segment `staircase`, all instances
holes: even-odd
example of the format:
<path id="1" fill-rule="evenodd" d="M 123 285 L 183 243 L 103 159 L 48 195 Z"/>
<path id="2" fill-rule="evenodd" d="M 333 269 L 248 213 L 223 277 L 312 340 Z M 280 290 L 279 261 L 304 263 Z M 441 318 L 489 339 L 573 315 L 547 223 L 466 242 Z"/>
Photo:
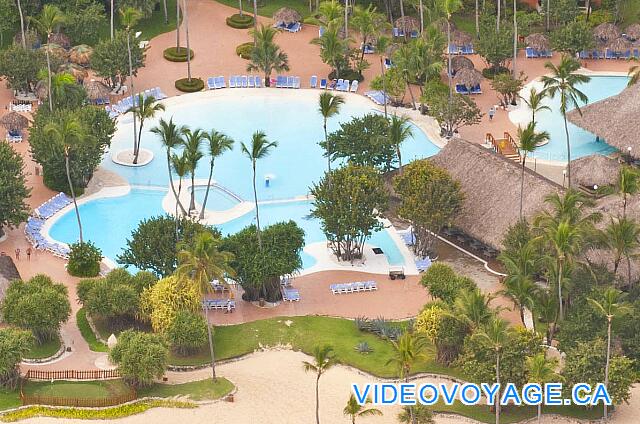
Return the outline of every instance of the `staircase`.
<path id="1" fill-rule="evenodd" d="M 521 157 L 519 151 L 518 146 L 515 141 L 508 132 L 504 131 L 503 138 L 496 139 L 491 133 L 487 133 L 485 139 L 486 144 L 490 144 L 494 151 L 516 162 L 521 162 Z"/>

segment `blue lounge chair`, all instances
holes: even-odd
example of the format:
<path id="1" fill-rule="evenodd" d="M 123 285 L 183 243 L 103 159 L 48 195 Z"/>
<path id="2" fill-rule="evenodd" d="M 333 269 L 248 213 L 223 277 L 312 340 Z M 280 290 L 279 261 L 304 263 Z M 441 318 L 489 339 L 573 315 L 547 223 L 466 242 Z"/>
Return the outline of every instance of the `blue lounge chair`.
<path id="1" fill-rule="evenodd" d="M 342 87 L 342 91 L 348 92 L 350 87 L 350 80 L 345 80 Z"/>
<path id="2" fill-rule="evenodd" d="M 224 76 L 220 76 L 216 77 L 216 86 L 218 89 L 225 88 L 226 88 L 226 84 Z"/>
<path id="3" fill-rule="evenodd" d="M 209 90 L 211 90 L 217 88 L 215 85 L 215 78 L 213 77 L 209 77 L 207 80 L 207 86 Z"/>
<path id="4" fill-rule="evenodd" d="M 472 45 L 464 45 L 461 50 L 461 54 L 466 55 L 470 55 L 474 54 L 474 49 Z"/>
<path id="5" fill-rule="evenodd" d="M 327 89 L 327 79 L 322 79 L 320 80 L 320 84 L 319 88 L 322 89 Z"/>
<path id="6" fill-rule="evenodd" d="M 636 59 L 640 59 L 640 50 L 638 49 L 633 49 L 633 57 Z"/>
<path id="7" fill-rule="evenodd" d="M 419 34 L 417 30 L 415 30 L 411 32 L 410 35 L 411 38 L 418 38 Z"/>
<path id="8" fill-rule="evenodd" d="M 531 47 L 526 47 L 525 51 L 526 53 L 526 58 L 537 58 L 538 56 L 537 52 Z"/>
<path id="9" fill-rule="evenodd" d="M 248 79 L 246 75 L 244 75 L 240 77 L 241 83 L 242 88 L 247 88 L 248 86 Z"/>
<path id="10" fill-rule="evenodd" d="M 286 88 L 295 88 L 295 79 L 293 76 L 289 76 L 288 75 L 287 80 Z"/>
<path id="11" fill-rule="evenodd" d="M 605 56 L 605 52 L 601 51 L 594 51 L 595 55 L 594 57 L 597 57 L 597 59 L 605 59 L 606 55 Z"/>
<path id="12" fill-rule="evenodd" d="M 310 79 L 310 88 L 317 88 L 318 80 L 317 76 L 315 75 L 313 75 Z"/>
<path id="13" fill-rule="evenodd" d="M 423 272 L 430 267 L 432 263 L 430 258 L 426 257 L 425 259 L 419 259 L 415 261 L 416 267 L 419 272 Z"/>
<path id="14" fill-rule="evenodd" d="M 394 27 L 392 30 L 392 33 L 393 37 L 400 37 L 400 31 L 399 29 Z"/>
<path id="15" fill-rule="evenodd" d="M 385 58 L 384 61 L 384 65 L 386 69 L 390 69 L 393 65 L 392 61 L 388 58 Z"/>
<path id="16" fill-rule="evenodd" d="M 624 53 L 620 58 L 628 60 L 631 58 L 631 50 L 628 50 L 624 52 Z"/>
<path id="17" fill-rule="evenodd" d="M 235 88 L 236 86 L 236 76 L 233 75 L 229 77 L 229 88 Z"/>
<path id="18" fill-rule="evenodd" d="M 469 94 L 469 91 L 467 87 L 463 84 L 457 84 L 455 88 L 456 93 L 461 94 Z"/>
<path id="19" fill-rule="evenodd" d="M 544 53 L 544 57 L 549 58 L 553 57 L 553 51 L 551 50 L 546 50 L 542 53 Z"/>
<path id="20" fill-rule="evenodd" d="M 321 26 L 320 26 L 318 32 L 318 34 L 319 38 L 320 36 L 321 38 L 325 31 L 325 28 Z"/>
<path id="21" fill-rule="evenodd" d="M 372 54 L 375 52 L 373 47 L 371 44 L 367 43 L 362 45 L 361 48 L 363 50 L 364 54 Z"/>
<path id="22" fill-rule="evenodd" d="M 477 85 L 471 88 L 469 92 L 471 94 L 482 94 L 482 90 L 481 89 L 480 84 L 477 84 Z"/>
<path id="23" fill-rule="evenodd" d="M 338 91 L 342 91 L 343 83 L 344 85 L 344 79 L 338 79 L 338 80 L 334 88 Z"/>
<path id="24" fill-rule="evenodd" d="M 262 86 L 262 77 L 258 75 L 256 75 L 255 78 L 255 87 L 257 88 L 261 88 Z"/>
<path id="25" fill-rule="evenodd" d="M 284 84 L 286 81 L 285 77 L 283 76 L 278 75 L 276 79 L 276 88 L 284 88 Z"/>
<path id="26" fill-rule="evenodd" d="M 300 81 L 300 77 L 296 76 L 295 78 L 294 76 L 294 83 L 293 88 L 298 89 L 300 89 L 301 85 Z"/>
<path id="27" fill-rule="evenodd" d="M 450 44 L 448 47 L 448 53 L 451 54 L 459 54 L 460 52 L 459 48 L 458 46 L 454 44 Z"/>
<path id="28" fill-rule="evenodd" d="M 588 59 L 589 57 L 589 53 L 586 51 L 583 51 L 579 52 L 579 58 L 582 59 Z"/>
<path id="29" fill-rule="evenodd" d="M 606 49 L 605 56 L 606 59 L 615 59 L 616 57 L 616 53 L 609 49 Z"/>
<path id="30" fill-rule="evenodd" d="M 358 89 L 359 84 L 358 80 L 354 80 L 351 85 L 350 93 L 351 92 L 356 93 Z"/>

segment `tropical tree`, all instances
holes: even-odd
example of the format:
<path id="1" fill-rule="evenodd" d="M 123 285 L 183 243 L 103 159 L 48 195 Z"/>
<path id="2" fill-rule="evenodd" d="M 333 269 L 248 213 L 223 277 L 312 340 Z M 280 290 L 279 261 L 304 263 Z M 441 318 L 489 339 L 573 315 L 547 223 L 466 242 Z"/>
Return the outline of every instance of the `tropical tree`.
<path id="1" fill-rule="evenodd" d="M 191 177 L 190 204 L 188 211 L 190 215 L 195 209 L 195 174 L 197 166 L 200 160 L 204 155 L 201 149 L 201 144 L 204 138 L 204 132 L 200 129 L 193 130 L 187 129 L 184 134 L 184 138 L 183 142 L 184 146 L 184 154 L 186 158 L 188 166 L 188 171 Z"/>
<path id="2" fill-rule="evenodd" d="M 640 226 L 634 220 L 623 217 L 616 219 L 611 218 L 609 225 L 603 230 L 604 244 L 614 257 L 614 274 L 617 273 L 619 265 L 622 259 L 625 258 L 627 263 L 627 270 L 628 284 L 631 285 L 631 258 L 635 258 L 639 255 L 638 250 L 640 247 Z"/>
<path id="3" fill-rule="evenodd" d="M 145 97 L 141 93 L 137 95 L 136 105 L 130 107 L 127 111 L 137 116 L 139 120 L 139 126 L 137 135 L 137 139 L 134 135 L 134 142 L 135 142 L 133 151 L 134 153 L 133 164 L 137 164 L 140 150 L 142 130 L 143 130 L 144 123 L 147 119 L 151 119 L 155 116 L 157 112 L 165 110 L 165 106 L 157 101 L 154 96 L 150 95 Z"/>
<path id="4" fill-rule="evenodd" d="M 451 44 L 451 21 L 452 15 L 463 7 L 463 3 L 462 0 L 441 0 L 440 7 L 446 18 L 447 24 L 447 41 L 448 63 L 448 74 L 449 96 L 450 102 L 453 95 L 452 74 L 451 76 L 452 63 L 451 65 L 452 57 L 449 47 Z"/>
<path id="5" fill-rule="evenodd" d="M 383 31 L 388 24 L 383 14 L 379 13 L 374 5 L 370 4 L 366 8 L 357 5 L 353 7 L 352 25 L 360 34 L 362 38 L 362 44 L 360 58 L 360 63 L 364 62 L 365 49 L 370 38 Z"/>
<path id="6" fill-rule="evenodd" d="M 332 152 L 331 145 L 328 138 L 327 123 L 328 119 L 337 115 L 338 115 L 341 107 L 344 103 L 344 98 L 339 95 L 335 95 L 328 91 L 322 91 L 319 97 L 319 103 L 318 110 L 323 118 L 323 127 L 325 139 L 325 143 L 327 147 L 326 153 L 327 159 L 328 171 L 329 175 L 331 172 Z"/>
<path id="7" fill-rule="evenodd" d="M 535 122 L 533 119 L 524 129 L 519 126 L 517 132 L 517 137 L 519 141 L 519 148 L 522 160 L 520 192 L 520 204 L 519 215 L 521 221 L 523 217 L 524 180 L 527 155 L 534 152 L 537 147 L 550 138 L 548 131 L 536 132 L 535 129 Z"/>
<path id="8" fill-rule="evenodd" d="M 250 62 L 247 66 L 247 71 L 262 71 L 264 74 L 264 85 L 270 87 L 270 77 L 272 72 L 276 72 L 289 71 L 288 56 L 273 40 L 277 33 L 276 29 L 269 26 L 261 25 L 260 29 L 255 28 L 251 32 L 254 37 L 255 43 L 254 47 L 251 53 Z"/>
<path id="9" fill-rule="evenodd" d="M 544 90 L 540 92 L 537 91 L 535 87 L 531 87 L 528 98 L 520 97 L 527 105 L 531 109 L 532 115 L 531 121 L 535 123 L 535 117 L 536 113 L 545 110 L 551 110 L 548 106 L 543 104 L 543 100 L 545 99 L 547 94 Z"/>
<path id="10" fill-rule="evenodd" d="M 186 127 L 176 125 L 171 117 L 168 122 L 161 118 L 157 126 L 153 127 L 150 131 L 158 137 L 166 150 L 166 154 L 167 166 L 170 184 L 171 189 L 176 199 L 177 205 L 185 216 L 187 212 L 181 202 L 175 188 L 172 177 L 171 156 L 171 150 L 182 144 L 183 144 L 183 138 Z"/>
<path id="11" fill-rule="evenodd" d="M 400 145 L 409 138 L 413 136 L 413 129 L 409 118 L 405 116 L 399 117 L 394 113 L 389 122 L 389 129 L 388 134 L 392 144 L 395 145 L 398 162 L 399 173 L 402 174 L 403 170 L 401 156 Z"/>
<path id="12" fill-rule="evenodd" d="M 185 29 L 186 47 L 187 69 L 187 78 L 189 84 L 192 80 L 191 69 L 191 51 L 190 46 L 189 27 L 188 20 L 187 1 L 183 0 L 183 12 Z"/>
<path id="13" fill-rule="evenodd" d="M 383 415 L 379 409 L 373 408 L 367 408 L 363 405 L 359 404 L 353 394 L 351 394 L 347 403 L 343 410 L 343 414 L 351 419 L 352 424 L 355 424 L 357 417 L 374 416 L 376 415 L 379 416 Z M 365 404 L 371 403 L 371 399 L 367 397 Z"/>
<path id="14" fill-rule="evenodd" d="M 607 344 L 604 386 L 608 389 L 609 381 L 609 371 L 611 356 L 611 344 L 612 322 L 614 318 L 617 318 L 631 311 L 631 309 L 624 301 L 626 294 L 612 287 L 608 287 L 604 292 L 602 296 L 602 300 L 597 300 L 592 298 L 588 298 L 589 303 L 601 314 L 605 316 L 607 320 Z M 604 412 L 603 416 L 606 421 L 608 417 L 607 410 L 608 406 L 603 401 Z"/>
<path id="15" fill-rule="evenodd" d="M 399 378 L 407 382 L 412 369 L 416 362 L 425 358 L 425 339 L 415 334 L 405 331 L 397 340 L 392 342 L 393 353 L 391 358 L 387 361 L 387 365 L 392 364 L 396 367 L 396 371 Z M 414 422 L 414 416 L 413 409 L 410 405 L 410 411 L 411 422 Z"/>
<path id="16" fill-rule="evenodd" d="M 203 132 L 203 138 L 207 144 L 207 152 L 210 157 L 210 169 L 208 179 L 207 187 L 200 214 L 199 218 L 204 220 L 204 216 L 212 179 L 215 159 L 224 153 L 233 149 L 234 140 L 222 133 L 213 129 L 209 132 Z"/>
<path id="17" fill-rule="evenodd" d="M 131 30 L 142 17 L 142 13 L 138 10 L 128 6 L 126 9 L 120 11 L 121 24 L 125 26 L 129 67 L 129 76 L 131 89 L 131 93 L 134 93 L 133 68 L 131 45 Z M 137 114 L 133 112 L 133 122 L 134 144 L 134 164 L 137 163 L 136 146 L 138 146 L 137 133 Z"/>
<path id="18" fill-rule="evenodd" d="M 49 110 L 53 111 L 53 103 L 51 89 L 51 79 L 52 75 L 50 55 L 50 38 L 56 28 L 63 24 L 65 20 L 64 15 L 58 7 L 53 5 L 47 4 L 43 8 L 39 17 L 37 18 L 31 18 L 31 20 L 36 27 L 44 34 L 46 34 L 47 38 L 46 57 L 47 61 Z M 24 30 L 22 34 L 23 38 L 23 43 L 25 43 L 24 34 Z"/>
<path id="19" fill-rule="evenodd" d="M 379 57 L 380 66 L 381 72 L 382 90 L 385 94 L 384 109 L 384 114 L 386 119 L 388 117 L 387 113 L 387 109 L 386 92 L 387 94 L 386 85 L 385 71 L 384 58 L 385 53 L 386 55 L 387 50 L 391 43 L 391 38 L 384 36 L 379 36 L 376 43 L 375 42 L 374 51 Z"/>
<path id="20" fill-rule="evenodd" d="M 335 78 L 340 78 L 341 74 L 348 66 L 348 61 L 347 56 L 349 49 L 349 39 L 346 39 L 340 36 L 339 28 L 333 26 L 329 26 L 320 37 L 312 39 L 310 43 L 320 47 L 320 54 L 321 60 L 332 68 L 335 73 Z"/>
<path id="21" fill-rule="evenodd" d="M 22 7 L 21 0 L 16 0 L 16 2 L 19 14 L 21 31 L 21 42 L 23 49 L 27 49 L 26 43 L 25 22 L 23 11 Z"/>
<path id="22" fill-rule="evenodd" d="M 316 416 L 316 424 L 320 424 L 319 411 L 319 382 L 322 375 L 337 362 L 333 354 L 333 347 L 326 345 L 322 347 L 315 346 L 312 354 L 313 362 L 303 361 L 303 369 L 307 372 L 312 372 L 316 374 L 315 392 L 316 396 L 315 414 Z"/>
<path id="23" fill-rule="evenodd" d="M 500 359 L 503 347 L 507 344 L 511 336 L 511 330 L 506 321 L 501 318 L 495 317 L 485 325 L 483 329 L 473 334 L 473 337 L 477 338 L 480 342 L 493 349 L 496 355 L 495 373 L 496 379 L 496 383 L 500 386 Z M 500 407 L 499 392 L 495 398 L 495 423 L 499 424 L 500 416 Z"/>
<path id="24" fill-rule="evenodd" d="M 0 181 L 2 181 L 2 195 L 0 198 L 0 237 L 4 236 L 6 227 L 17 227 L 23 222 L 27 220 L 30 214 L 30 208 L 25 201 L 30 194 L 31 189 L 27 188 L 24 162 L 21 155 L 11 147 L 10 143 L 0 143 Z"/>
<path id="25" fill-rule="evenodd" d="M 538 290 L 536 297 L 535 296 L 534 311 L 540 320 L 548 324 L 546 331 L 546 343 L 550 346 L 555 333 L 555 329 L 558 316 L 558 306 L 557 297 L 548 290 Z"/>
<path id="26" fill-rule="evenodd" d="M 171 157 L 171 167 L 178 177 L 179 178 L 178 189 L 176 196 L 178 200 L 181 194 L 183 178 L 186 176 L 189 171 L 189 166 L 187 154 L 184 150 L 180 156 L 174 153 Z M 183 214 L 187 215 L 187 213 L 179 199 L 176 203 L 175 214 L 177 220 L 178 216 L 178 206 L 182 209 Z"/>
<path id="27" fill-rule="evenodd" d="M 617 186 L 619 194 L 623 197 L 623 217 L 626 217 L 627 200 L 628 196 L 636 194 L 640 191 L 640 172 L 634 168 L 627 166 L 623 166 L 620 170 Z"/>
<path id="28" fill-rule="evenodd" d="M 454 302 L 453 309 L 453 315 L 466 324 L 471 329 L 477 329 L 488 323 L 495 314 L 495 310 L 489 305 L 495 296 L 490 294 L 485 294 L 478 288 L 473 289 L 461 290 Z"/>
<path id="29" fill-rule="evenodd" d="M 189 286 L 197 291 L 201 298 L 213 291 L 211 282 L 215 279 L 225 284 L 227 276 L 234 277 L 235 271 L 228 265 L 233 258 L 231 253 L 218 250 L 221 241 L 208 232 L 202 232 L 197 235 L 192 246 L 178 253 L 178 267 L 175 274 Z M 214 350 L 211 326 L 208 317 L 208 310 L 202 302 L 202 310 L 207 326 L 213 380 L 216 380 Z"/>
<path id="30" fill-rule="evenodd" d="M 536 247 L 533 243 L 528 243 L 515 252 L 504 251 L 500 254 L 499 259 L 504 265 L 507 270 L 507 275 L 503 281 L 505 288 L 501 293 L 512 301 L 515 307 L 519 308 L 522 324 L 525 325 L 524 311 L 526 307 L 533 312 L 535 306 L 536 296 L 538 289 L 534 281 L 534 276 L 538 269 L 539 256 Z"/>
<path id="31" fill-rule="evenodd" d="M 542 386 L 546 383 L 556 381 L 561 377 L 556 374 L 555 370 L 557 366 L 557 361 L 555 358 L 547 359 L 544 353 L 539 353 L 526 359 L 526 367 L 528 374 L 528 382 L 538 384 Z M 537 420 L 539 424 L 541 420 L 542 402 L 539 402 L 537 408 Z"/>
<path id="32" fill-rule="evenodd" d="M 257 161 L 266 157 L 270 154 L 271 150 L 275 148 L 279 144 L 275 141 L 271 142 L 268 141 L 264 132 L 260 131 L 256 131 L 252 137 L 251 144 L 248 148 L 243 141 L 241 144 L 241 152 L 252 162 L 254 200 L 256 212 L 256 223 L 258 243 L 261 250 L 262 246 L 262 242 L 260 230 L 259 209 L 258 205 L 256 179 L 256 169 Z"/>
<path id="33" fill-rule="evenodd" d="M 550 76 L 545 75 L 541 79 L 544 85 L 546 93 L 552 98 L 559 94 L 560 100 L 560 112 L 563 116 L 566 140 L 567 154 L 567 174 L 569 187 L 571 187 L 571 150 L 567 118 L 567 113 L 569 109 L 573 107 L 581 115 L 580 103 L 587 103 L 588 97 L 577 86 L 589 82 L 591 77 L 576 72 L 581 66 L 577 60 L 564 54 L 558 66 L 550 62 L 545 62 L 545 68 L 549 70 L 551 74 Z"/>

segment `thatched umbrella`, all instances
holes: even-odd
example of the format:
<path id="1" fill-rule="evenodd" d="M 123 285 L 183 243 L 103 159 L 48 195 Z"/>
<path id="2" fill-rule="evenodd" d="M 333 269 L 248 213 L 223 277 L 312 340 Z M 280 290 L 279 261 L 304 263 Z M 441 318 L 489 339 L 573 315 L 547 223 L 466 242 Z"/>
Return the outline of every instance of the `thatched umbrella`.
<path id="1" fill-rule="evenodd" d="M 596 154 L 575 159 L 571 163 L 572 179 L 572 183 L 590 188 L 609 186 L 616 184 L 621 164 L 618 161 L 599 154 Z"/>
<path id="2" fill-rule="evenodd" d="M 456 74 L 454 78 L 454 83 L 466 86 L 467 88 L 471 88 L 475 87 L 480 84 L 483 78 L 482 73 L 473 68 L 461 68 Z"/>
<path id="3" fill-rule="evenodd" d="M 547 37 L 543 34 L 539 33 L 533 33 L 525 37 L 525 42 L 527 46 L 537 50 L 544 51 L 548 50 L 549 46 L 549 41 Z"/>
<path id="4" fill-rule="evenodd" d="M 288 24 L 298 22 L 301 20 L 301 15 L 296 10 L 286 7 L 282 7 L 273 14 L 273 18 L 276 23 L 281 23 Z"/>
<path id="5" fill-rule="evenodd" d="M 625 30 L 626 37 L 631 40 L 636 40 L 640 39 L 640 23 L 636 23 L 631 25 Z"/>
<path id="6" fill-rule="evenodd" d="M 452 71 L 457 73 L 460 70 L 465 68 L 468 69 L 474 69 L 474 65 L 472 61 L 467 57 L 465 56 L 458 55 L 451 58 L 451 65 Z"/>
<path id="7" fill-rule="evenodd" d="M 37 48 L 40 43 L 40 39 L 39 35 L 36 31 L 32 29 L 25 30 L 26 47 Z M 15 44 L 22 45 L 22 34 L 20 30 L 14 35 L 14 40 Z"/>
<path id="8" fill-rule="evenodd" d="M 69 49 L 71 45 L 71 42 L 69 37 L 62 33 L 52 33 L 49 39 L 49 43 L 58 45 L 65 49 Z"/>
<path id="9" fill-rule="evenodd" d="M 90 81 L 85 81 L 84 86 L 87 93 L 88 98 L 94 101 L 99 100 L 108 99 L 111 92 L 111 88 L 102 82 L 91 79 Z"/>
<path id="10" fill-rule="evenodd" d="M 29 123 L 29 120 L 21 114 L 12 111 L 4 115 L 0 118 L 0 123 L 9 131 L 18 131 L 23 129 L 27 127 Z"/>
<path id="11" fill-rule="evenodd" d="M 459 30 L 455 30 L 451 32 L 451 39 L 452 43 L 458 46 L 462 46 L 471 44 L 472 40 L 472 36 L 467 33 L 463 31 Z"/>
<path id="12" fill-rule="evenodd" d="M 395 27 L 401 29 L 406 35 L 415 31 L 419 31 L 420 27 L 420 23 L 416 18 L 409 16 L 399 17 L 395 22 Z"/>
<path id="13" fill-rule="evenodd" d="M 602 23 L 594 28 L 593 31 L 594 36 L 602 40 L 608 41 L 617 38 L 621 35 L 620 31 L 617 26 L 611 23 Z"/>
<path id="14" fill-rule="evenodd" d="M 607 44 L 607 48 L 611 51 L 618 53 L 622 53 L 626 51 L 630 48 L 631 44 L 629 41 L 622 37 L 618 37 Z"/>
<path id="15" fill-rule="evenodd" d="M 36 96 L 39 100 L 43 101 L 48 97 L 48 93 L 47 84 L 44 80 L 39 80 L 36 85 L 34 92 Z"/>
<path id="16" fill-rule="evenodd" d="M 63 61 L 66 61 L 68 57 L 68 53 L 67 52 L 64 48 L 57 44 L 52 43 L 50 44 L 44 44 L 39 48 L 44 51 L 49 50 L 49 54 L 58 58 Z"/>
<path id="17" fill-rule="evenodd" d="M 69 59 L 70 61 L 79 65 L 85 66 L 89 65 L 91 56 L 94 50 L 89 46 L 85 44 L 74 46 L 74 47 L 70 49 L 69 54 Z"/>
<path id="18" fill-rule="evenodd" d="M 78 65 L 70 63 L 62 64 L 58 69 L 59 72 L 65 72 L 71 74 L 75 78 L 77 82 L 82 82 L 88 75 L 87 70 Z"/>

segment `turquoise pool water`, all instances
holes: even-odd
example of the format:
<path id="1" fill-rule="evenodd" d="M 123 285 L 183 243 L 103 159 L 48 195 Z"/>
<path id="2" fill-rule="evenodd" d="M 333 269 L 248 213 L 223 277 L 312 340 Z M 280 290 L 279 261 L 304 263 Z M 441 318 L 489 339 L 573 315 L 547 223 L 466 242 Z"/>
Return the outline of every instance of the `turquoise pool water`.
<path id="1" fill-rule="evenodd" d="M 292 219 L 305 230 L 305 244 L 326 241 L 318 220 L 309 218 L 310 201 L 280 201 L 307 194 L 312 183 L 320 179 L 326 168 L 326 161 L 318 144 L 323 137 L 322 120 L 317 111 L 316 102 L 302 99 L 284 101 L 256 96 L 203 102 L 196 100 L 193 104 L 169 107 L 160 117 L 167 119 L 173 116 L 174 122 L 208 130 L 214 128 L 237 140 L 234 149 L 216 160 L 213 179 L 220 185 L 247 201 L 253 201 L 251 163 L 240 152 L 239 141 L 249 142 L 253 131 L 263 130 L 269 139 L 277 141 L 279 146 L 266 158 L 257 163 L 258 197 L 261 203 L 260 210 L 261 224 L 266 225 Z M 94 242 L 113 261 L 126 245 L 126 240 L 142 219 L 162 214 L 162 200 L 168 190 L 168 175 L 164 149 L 149 131 L 156 122 L 145 123 L 142 141 L 143 147 L 153 151 L 155 159 L 149 164 L 139 168 L 123 167 L 112 162 L 108 153 L 101 165 L 124 177 L 133 187 L 128 195 L 90 201 L 80 206 L 85 238 Z M 404 162 L 433 155 L 439 150 L 418 127 L 414 127 L 414 135 L 401 147 Z M 58 219 L 48 233 L 53 239 L 69 243 L 75 242 L 78 236 L 74 213 L 67 213 Z M 390 264 L 399 265 L 404 264 L 404 257 L 386 229 L 377 233 L 369 240 L 370 244 L 383 250 Z M 329 121 L 329 131 L 337 129 L 340 123 L 373 111 L 361 102 L 346 102 L 339 116 Z M 221 191 L 211 190 L 206 208 L 213 211 L 224 211 L 237 204 L 237 199 Z M 235 233 L 255 221 L 252 211 L 240 217 L 217 226 L 225 234 Z M 129 147 L 131 143 L 131 125 L 120 125 L 110 149 L 117 151 Z M 205 156 L 196 171 L 196 179 L 206 179 L 209 171 L 209 157 Z M 303 267 L 308 268 L 314 265 L 316 259 L 303 252 Z M 196 199 L 200 204 L 204 198 L 205 187 L 195 187 Z M 266 175 L 272 177 L 268 188 L 263 181 Z"/>
<path id="2" fill-rule="evenodd" d="M 554 99 L 547 99 L 544 103 L 550 107 L 551 111 L 541 111 L 536 116 L 537 125 L 538 129 L 548 131 L 550 135 L 550 140 L 548 144 L 537 149 L 532 155 L 537 158 L 547 160 L 566 161 L 566 138 L 564 128 L 564 122 L 559 111 L 560 100 L 558 93 Z M 571 147 L 571 155 L 572 159 L 597 153 L 606 154 L 613 153 L 616 149 L 610 146 L 603 140 L 597 140 L 595 135 L 568 122 Z M 592 103 L 617 94 L 625 88 L 628 81 L 627 76 L 593 76 L 589 82 L 578 87 L 588 96 L 588 103 Z"/>

